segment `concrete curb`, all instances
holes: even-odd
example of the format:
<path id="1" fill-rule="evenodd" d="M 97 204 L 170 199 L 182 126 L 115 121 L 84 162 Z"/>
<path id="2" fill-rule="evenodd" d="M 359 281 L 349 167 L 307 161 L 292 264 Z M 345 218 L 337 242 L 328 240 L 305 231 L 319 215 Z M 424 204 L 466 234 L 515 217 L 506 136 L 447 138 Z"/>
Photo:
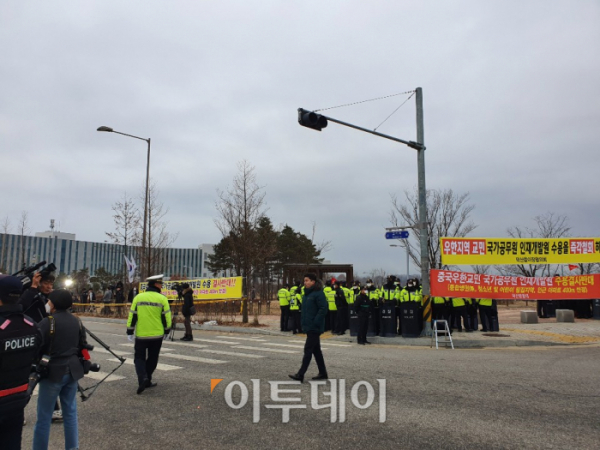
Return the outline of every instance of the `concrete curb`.
<path id="1" fill-rule="evenodd" d="M 525 347 L 542 346 L 562 346 L 585 345 L 585 343 L 578 344 L 554 342 L 548 341 L 496 337 L 483 340 L 469 339 L 453 339 L 455 349 L 472 349 L 495 348 Z M 258 328 L 214 325 L 197 325 L 193 324 L 192 328 L 196 330 L 209 331 L 224 333 L 238 333 L 288 337 L 294 336 L 292 334 L 263 328 Z M 431 343 L 431 337 L 406 338 L 398 337 L 391 338 L 375 337 L 368 338 L 373 344 L 384 345 L 429 347 Z M 329 341 L 335 342 L 352 343 L 356 343 L 356 338 L 347 336 L 328 336 L 321 340 L 325 344 Z M 120 319 L 106 318 L 87 316 L 81 318 L 94 322 L 118 323 L 126 324 L 126 319 Z M 179 326 L 177 331 L 183 331 Z M 303 334 L 298 337 L 304 337 Z"/>

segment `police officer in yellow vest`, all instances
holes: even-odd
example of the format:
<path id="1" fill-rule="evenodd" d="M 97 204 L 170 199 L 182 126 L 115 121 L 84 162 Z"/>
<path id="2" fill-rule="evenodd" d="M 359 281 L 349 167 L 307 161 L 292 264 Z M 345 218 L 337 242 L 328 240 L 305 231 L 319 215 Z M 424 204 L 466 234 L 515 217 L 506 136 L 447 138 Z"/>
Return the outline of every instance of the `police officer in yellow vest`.
<path id="1" fill-rule="evenodd" d="M 433 320 L 449 320 L 449 309 L 448 300 L 443 297 L 432 297 L 433 301 L 432 304 L 432 316 Z"/>
<path id="2" fill-rule="evenodd" d="M 475 299 L 479 307 L 482 328 L 481 331 L 486 332 L 492 331 L 491 327 L 493 311 L 492 310 L 492 299 L 488 298 L 484 299 Z"/>
<path id="3" fill-rule="evenodd" d="M 325 324 L 327 330 L 328 328 L 333 334 L 336 330 L 337 310 L 335 299 L 336 292 L 333 290 L 331 281 L 327 281 L 324 289 L 323 290 L 324 294 L 328 303 L 328 320 Z"/>
<path id="4" fill-rule="evenodd" d="M 463 327 L 461 324 L 461 316 L 463 321 L 465 330 L 468 332 L 472 332 L 469 318 L 467 313 L 466 300 L 465 298 L 452 298 L 452 326 L 456 325 L 457 330 L 462 333 Z"/>
<path id="5" fill-rule="evenodd" d="M 290 292 L 294 292 L 290 299 L 290 311 L 292 322 L 292 330 L 293 334 L 301 333 L 301 313 L 302 291 L 297 286 L 293 286 L 290 290 Z"/>
<path id="6" fill-rule="evenodd" d="M 288 328 L 288 322 L 290 311 L 290 303 L 291 295 L 288 289 L 289 285 L 285 284 L 278 292 L 278 296 L 281 314 L 280 317 L 280 331 L 285 332 L 289 331 Z"/>
<path id="7" fill-rule="evenodd" d="M 368 279 L 366 283 L 367 289 L 367 294 L 372 305 L 371 312 L 371 321 L 373 325 L 373 330 L 377 336 L 379 333 L 379 302 L 381 294 L 380 290 L 375 286 L 371 279 Z"/>
<path id="8" fill-rule="evenodd" d="M 163 281 L 163 274 L 147 278 L 147 287 L 146 291 L 137 295 L 133 300 L 127 323 L 127 331 L 128 339 L 132 342 L 135 332 L 134 357 L 134 362 L 138 380 L 137 394 L 141 394 L 145 389 L 154 387 L 158 384 L 152 381 L 152 375 L 157 366 L 163 339 L 168 336 L 171 326 L 171 312 L 167 298 L 161 292 Z"/>

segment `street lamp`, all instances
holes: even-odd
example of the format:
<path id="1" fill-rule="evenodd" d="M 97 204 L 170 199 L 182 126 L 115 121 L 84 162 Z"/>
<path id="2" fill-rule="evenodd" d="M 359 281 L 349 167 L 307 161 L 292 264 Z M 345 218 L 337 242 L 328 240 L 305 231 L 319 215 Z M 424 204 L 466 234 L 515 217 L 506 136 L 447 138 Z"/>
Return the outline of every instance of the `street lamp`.
<path id="1" fill-rule="evenodd" d="M 146 247 L 148 222 L 149 192 L 149 176 L 150 156 L 151 138 L 147 139 L 125 133 L 119 132 L 110 127 L 104 126 L 100 126 L 96 131 L 105 132 L 110 132 L 130 137 L 141 140 L 146 141 L 148 145 L 147 150 L 147 160 L 146 175 L 145 194 L 144 217 L 143 223 L 142 250 L 143 258 L 146 258 L 146 262 L 142 264 L 142 269 L 145 273 L 148 270 L 147 265 L 150 259 L 149 249 L 150 245 L 148 241 L 148 250 Z M 144 272 L 141 275 L 143 279 L 147 276 Z"/>

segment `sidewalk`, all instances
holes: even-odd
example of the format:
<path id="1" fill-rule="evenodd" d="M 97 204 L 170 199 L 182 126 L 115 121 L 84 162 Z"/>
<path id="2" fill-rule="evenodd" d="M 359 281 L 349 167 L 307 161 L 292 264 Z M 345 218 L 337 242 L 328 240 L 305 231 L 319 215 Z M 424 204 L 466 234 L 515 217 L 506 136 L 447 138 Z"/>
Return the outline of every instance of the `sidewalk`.
<path id="1" fill-rule="evenodd" d="M 557 323 L 555 319 L 540 319 L 540 324 L 520 324 L 520 311 L 525 308 L 513 309 L 498 308 L 500 331 L 495 333 L 471 332 L 453 332 L 452 337 L 455 348 L 517 347 L 530 346 L 588 345 L 600 343 L 600 320 L 584 319 L 575 319 L 575 323 Z M 270 335 L 291 337 L 292 333 L 279 331 L 279 317 L 274 315 L 258 315 L 259 326 L 252 326 L 254 315 L 249 318 L 250 324 L 242 324 L 241 321 L 216 325 L 194 324 L 192 329 L 211 331 Z M 430 346 L 432 337 L 406 338 L 400 336 L 392 338 L 370 337 L 369 341 L 375 344 L 409 346 Z M 343 342 L 356 342 L 356 338 L 349 336 L 348 332 L 343 336 L 336 336 L 327 331 L 322 335 L 322 339 Z M 124 319 L 111 319 L 96 317 L 86 317 L 90 320 L 125 323 Z M 178 329 L 183 330 L 182 324 L 178 324 Z"/>

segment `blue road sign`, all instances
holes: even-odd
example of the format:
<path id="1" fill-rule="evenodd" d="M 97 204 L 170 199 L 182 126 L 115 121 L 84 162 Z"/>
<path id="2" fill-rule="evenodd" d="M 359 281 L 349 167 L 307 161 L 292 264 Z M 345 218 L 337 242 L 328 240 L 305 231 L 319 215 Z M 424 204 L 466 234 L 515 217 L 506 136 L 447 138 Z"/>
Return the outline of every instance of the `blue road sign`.
<path id="1" fill-rule="evenodd" d="M 388 239 L 405 239 L 409 237 L 409 232 L 406 230 L 402 230 L 400 231 L 390 231 L 385 233 L 385 238 Z"/>

